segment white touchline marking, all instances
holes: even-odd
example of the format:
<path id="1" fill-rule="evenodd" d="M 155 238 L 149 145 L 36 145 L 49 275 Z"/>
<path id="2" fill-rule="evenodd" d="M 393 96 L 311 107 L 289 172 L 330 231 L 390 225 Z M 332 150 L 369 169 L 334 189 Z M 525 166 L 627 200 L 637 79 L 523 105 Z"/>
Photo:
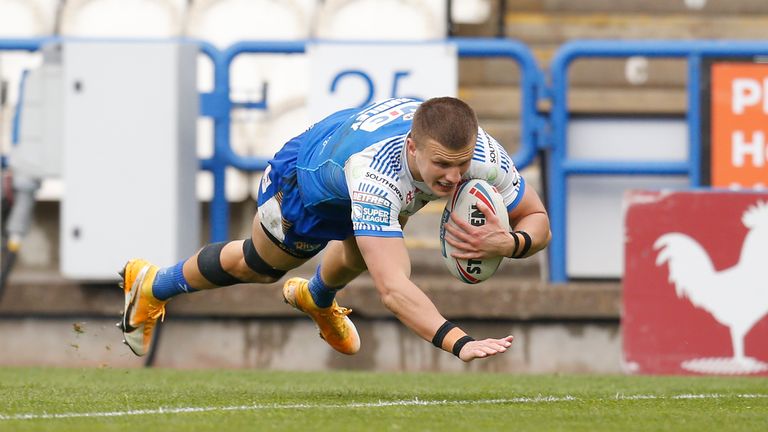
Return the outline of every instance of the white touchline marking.
<path id="1" fill-rule="evenodd" d="M 741 399 L 748 398 L 768 398 L 768 394 L 746 394 L 726 395 L 716 394 L 684 394 L 668 396 L 650 395 L 631 395 L 615 394 L 615 400 L 642 400 L 665 399 L 681 400 L 700 399 L 720 399 L 732 397 Z"/>
<path id="2" fill-rule="evenodd" d="M 7 415 L 0 413 L 0 421 L 23 420 L 86 418 L 113 417 L 165 414 L 178 414 L 208 412 L 212 412 L 299 409 L 318 409 L 378 408 L 398 406 L 482 405 L 565 402 L 578 401 L 576 397 L 568 395 L 562 396 L 541 396 L 476 400 L 421 400 L 417 398 L 404 400 L 369 402 L 352 402 L 344 404 L 261 404 L 230 406 L 188 407 L 162 407 L 154 409 L 98 412 L 68 413 L 35 413 Z M 647 395 L 630 395 L 616 394 L 613 399 L 621 400 L 668 399 L 676 400 L 685 399 L 716 399 L 733 397 L 743 399 L 768 398 L 768 394 L 742 394 L 732 395 L 710 394 L 685 394 L 669 396 Z"/>
<path id="3" fill-rule="evenodd" d="M 525 397 L 502 399 L 472 400 L 460 400 L 456 401 L 444 400 L 423 400 L 417 399 L 372 402 L 368 403 L 360 402 L 353 402 L 345 404 L 262 404 L 215 407 L 162 407 L 155 409 L 102 412 L 70 413 L 54 413 L 6 415 L 0 414 L 0 421 L 5 420 L 63 419 L 68 418 L 101 417 L 116 417 L 142 415 L 192 413 L 222 411 L 241 411 L 295 409 L 317 409 L 376 408 L 398 406 L 429 406 L 452 405 L 497 404 L 520 403 L 532 403 L 569 401 L 576 400 L 571 396 L 538 396 L 533 398 Z"/>

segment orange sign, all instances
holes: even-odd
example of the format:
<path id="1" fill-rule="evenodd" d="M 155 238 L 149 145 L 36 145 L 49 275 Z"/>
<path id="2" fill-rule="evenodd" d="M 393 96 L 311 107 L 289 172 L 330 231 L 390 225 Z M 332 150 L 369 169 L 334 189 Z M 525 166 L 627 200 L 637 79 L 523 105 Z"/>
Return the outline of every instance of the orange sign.
<path id="1" fill-rule="evenodd" d="M 712 64 L 711 76 L 711 185 L 715 187 L 724 187 L 734 189 L 768 187 L 768 64 L 742 63 L 732 63 L 725 62 Z"/>

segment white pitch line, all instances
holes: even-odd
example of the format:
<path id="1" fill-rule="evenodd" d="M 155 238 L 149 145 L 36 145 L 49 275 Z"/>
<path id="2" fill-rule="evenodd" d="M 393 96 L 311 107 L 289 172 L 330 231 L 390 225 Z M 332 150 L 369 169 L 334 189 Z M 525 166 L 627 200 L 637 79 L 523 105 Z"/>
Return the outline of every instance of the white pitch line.
<path id="1" fill-rule="evenodd" d="M 484 405 L 538 403 L 568 402 L 579 400 L 571 395 L 559 396 L 539 396 L 535 397 L 524 397 L 497 399 L 451 401 L 447 400 L 426 400 L 414 399 L 372 402 L 352 402 L 344 404 L 260 404 L 233 406 L 185 407 L 163 407 L 152 409 L 102 412 L 21 414 L 9 415 L 0 414 L 0 421 L 54 419 L 115 417 L 166 414 L 178 414 L 208 412 L 245 411 L 299 409 L 338 409 L 361 408 L 379 408 L 399 406 Z M 732 397 L 748 399 L 761 398 L 768 398 L 768 394 L 740 394 L 736 395 L 706 394 L 685 394 L 669 396 L 647 395 L 628 395 L 616 394 L 614 400 L 670 399 L 674 400 L 687 399 L 716 399 Z"/>
<path id="2" fill-rule="evenodd" d="M 732 397 L 735 398 L 768 398 L 768 394 L 748 394 L 726 395 L 718 394 L 683 394 L 670 396 L 648 395 L 630 395 L 616 394 L 615 399 L 618 400 L 642 400 L 665 399 L 681 400 L 702 399 L 720 399 Z"/>
<path id="3" fill-rule="evenodd" d="M 153 409 L 100 412 L 72 413 L 56 413 L 0 415 L 0 421 L 7 420 L 65 419 L 70 418 L 114 417 L 161 414 L 175 414 L 226 411 L 280 410 L 287 409 L 317 409 L 376 408 L 398 406 L 423 406 L 493 404 L 528 403 L 545 403 L 576 400 L 571 396 L 538 396 L 533 398 L 523 397 L 503 399 L 465 400 L 452 401 L 448 400 L 424 400 L 416 399 L 372 402 L 371 403 L 355 402 L 344 404 L 261 404 L 217 407 L 213 406 L 207 407 L 164 407 Z"/>

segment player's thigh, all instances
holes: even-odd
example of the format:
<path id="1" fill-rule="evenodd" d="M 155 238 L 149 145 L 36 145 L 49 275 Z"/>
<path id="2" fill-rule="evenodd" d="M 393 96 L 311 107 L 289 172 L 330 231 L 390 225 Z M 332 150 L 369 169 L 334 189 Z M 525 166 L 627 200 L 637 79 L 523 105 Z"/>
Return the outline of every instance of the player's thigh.
<path id="1" fill-rule="evenodd" d="M 255 250 L 266 263 L 276 269 L 283 270 L 290 270 L 299 266 L 310 258 L 297 257 L 286 252 L 282 249 L 271 239 L 267 236 L 261 223 L 258 211 L 254 217 L 252 228 L 252 239 Z"/>

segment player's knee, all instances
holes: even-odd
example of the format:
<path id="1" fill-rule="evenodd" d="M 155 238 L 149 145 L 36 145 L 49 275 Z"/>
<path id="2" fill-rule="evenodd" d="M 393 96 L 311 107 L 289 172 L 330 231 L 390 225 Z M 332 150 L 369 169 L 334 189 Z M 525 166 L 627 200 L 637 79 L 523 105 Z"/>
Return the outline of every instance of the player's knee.
<path id="1" fill-rule="evenodd" d="M 223 267 L 221 261 L 221 257 L 222 251 L 229 242 L 220 242 L 207 245 L 201 249 L 197 256 L 197 263 L 198 269 L 203 278 L 215 285 L 220 287 L 238 284 L 246 282 L 237 276 L 232 274 Z"/>
<path id="2" fill-rule="evenodd" d="M 250 281 L 256 283 L 271 283 L 276 282 L 282 278 L 287 272 L 286 270 L 280 270 L 273 267 L 263 260 L 256 250 L 251 239 L 246 239 L 243 244 L 243 250 L 244 262 L 247 268 L 250 273 L 249 278 Z"/>

